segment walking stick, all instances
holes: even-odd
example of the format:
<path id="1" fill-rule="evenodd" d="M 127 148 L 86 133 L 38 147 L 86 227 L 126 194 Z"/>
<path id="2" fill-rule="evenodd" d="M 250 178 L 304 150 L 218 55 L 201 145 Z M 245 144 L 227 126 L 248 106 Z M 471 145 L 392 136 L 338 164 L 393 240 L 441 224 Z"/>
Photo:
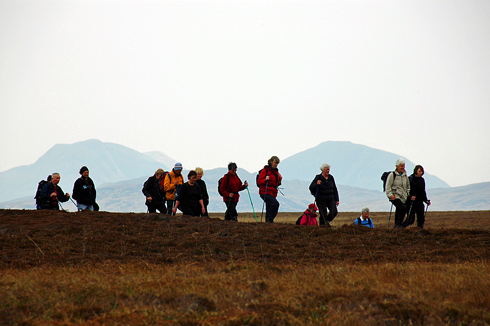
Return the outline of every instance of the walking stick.
<path id="1" fill-rule="evenodd" d="M 255 212 L 254 207 L 250 193 L 248 186 L 247 185 L 247 190 L 251 204 L 253 211 L 256 222 L 258 222 L 257 217 Z"/>
<path id="2" fill-rule="evenodd" d="M 393 206 L 393 202 L 392 202 L 389 215 L 388 226 L 387 228 L 389 229 L 389 225 L 391 217 L 392 210 Z"/>
<path id="3" fill-rule="evenodd" d="M 70 198 L 71 202 L 76 206 L 78 211 L 80 210 L 78 206 L 70 196 Z"/>
<path id="4" fill-rule="evenodd" d="M 263 200 L 263 204 L 261 216 L 261 221 L 262 223 L 262 218 L 265 204 L 265 200 L 267 192 L 268 185 L 268 181 L 267 180 L 266 184 L 264 196 Z"/>

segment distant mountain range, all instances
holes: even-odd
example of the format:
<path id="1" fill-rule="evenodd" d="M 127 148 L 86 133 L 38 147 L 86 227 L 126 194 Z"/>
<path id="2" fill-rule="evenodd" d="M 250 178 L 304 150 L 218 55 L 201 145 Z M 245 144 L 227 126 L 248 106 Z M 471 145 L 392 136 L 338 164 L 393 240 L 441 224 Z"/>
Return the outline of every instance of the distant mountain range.
<path id="1" fill-rule="evenodd" d="M 32 165 L 18 167 L 0 173 L 0 208 L 34 208 L 33 197 L 39 180 L 45 178 L 51 172 L 60 172 L 62 177 L 60 184 L 64 191 L 71 193 L 74 181 L 79 177 L 78 170 L 83 165 L 88 166 L 98 192 L 98 202 L 102 210 L 118 212 L 145 212 L 146 208 L 141 190 L 143 183 L 158 168 L 170 169 L 176 161 L 161 152 L 141 153 L 118 144 L 106 143 L 96 140 L 88 140 L 70 145 L 56 145 Z M 316 147 L 297 154 L 283 160 L 279 167 L 284 178 L 281 191 L 285 194 L 277 196 L 281 204 L 280 211 L 286 212 L 303 211 L 313 199 L 307 188 L 316 174 L 320 173 L 319 166 L 326 161 L 332 166 L 331 171 L 335 178 L 339 189 L 341 203 L 339 211 L 358 211 L 366 205 L 373 211 L 389 211 L 390 205 L 382 191 L 382 183 L 380 176 L 382 172 L 392 170 L 396 159 L 402 156 L 347 142 L 325 142 Z M 452 188 L 439 178 L 426 174 L 424 177 L 428 185 L 438 185 L 435 189 L 428 188 L 427 192 L 433 203 L 430 210 L 490 210 L 490 182 Z M 256 212 L 260 215 L 262 204 L 255 182 L 256 173 L 238 169 L 238 174 L 242 181 L 249 180 L 250 198 L 246 190 L 241 192 L 241 199 L 237 207 L 239 211 L 252 211 L 251 198 Z M 222 212 L 227 208 L 217 193 L 217 180 L 227 172 L 225 168 L 206 170 L 203 179 L 207 184 L 210 200 L 209 211 L 214 212 Z M 72 212 L 75 206 L 69 202 L 64 205 Z M 406 159 L 408 172 L 415 165 Z"/>

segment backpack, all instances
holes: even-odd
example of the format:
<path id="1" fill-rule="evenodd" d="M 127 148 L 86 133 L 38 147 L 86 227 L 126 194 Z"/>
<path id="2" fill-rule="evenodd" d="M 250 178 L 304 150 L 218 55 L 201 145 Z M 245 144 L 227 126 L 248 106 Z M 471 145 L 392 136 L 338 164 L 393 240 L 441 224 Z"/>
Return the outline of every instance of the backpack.
<path id="1" fill-rule="evenodd" d="M 297 225 L 302 225 L 300 223 L 302 218 L 304 214 L 303 214 L 297 219 L 296 224 Z"/>
<path id="2" fill-rule="evenodd" d="M 41 194 L 43 187 L 49 182 L 46 180 L 41 180 L 38 184 L 38 186 L 34 199 L 36 199 L 36 206 L 39 210 L 43 205 L 43 201 L 41 199 Z"/>
<path id="3" fill-rule="evenodd" d="M 225 195 L 222 193 L 220 189 L 222 180 L 224 177 L 225 176 L 221 177 L 218 181 L 218 192 L 220 196 L 221 196 Z M 227 178 L 227 184 L 225 185 L 228 185 L 230 177 L 230 175 L 228 174 L 226 174 Z"/>
<path id="4" fill-rule="evenodd" d="M 386 190 L 385 187 L 386 189 L 386 182 L 388 177 L 390 173 L 393 173 L 394 177 L 394 179 L 396 178 L 396 174 L 395 171 L 387 171 L 389 172 L 384 172 L 381 177 L 381 179 L 383 182 L 383 192 L 387 191 Z"/>
<path id="5" fill-rule="evenodd" d="M 256 176 L 256 183 L 257 187 L 261 188 L 260 187 L 258 184 L 258 179 L 262 171 L 262 170 L 266 169 L 266 175 L 267 177 L 268 168 L 266 167 L 267 168 L 263 168 L 259 170 Z"/>
<path id="6" fill-rule="evenodd" d="M 368 222 L 370 227 L 373 227 L 373 224 L 371 219 L 369 218 L 368 217 Z M 361 222 L 362 223 L 360 216 L 359 218 L 358 216 L 357 221 L 358 223 L 356 224 L 362 226 Z"/>

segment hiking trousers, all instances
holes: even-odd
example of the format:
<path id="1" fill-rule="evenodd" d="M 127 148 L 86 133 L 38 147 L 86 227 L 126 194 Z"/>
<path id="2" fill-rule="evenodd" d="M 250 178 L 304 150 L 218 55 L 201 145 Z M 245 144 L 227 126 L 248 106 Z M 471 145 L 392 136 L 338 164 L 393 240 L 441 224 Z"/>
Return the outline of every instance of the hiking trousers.
<path id="1" fill-rule="evenodd" d="M 331 222 L 337 216 L 338 212 L 335 199 L 328 200 L 317 199 L 317 205 L 320 215 L 319 220 L 321 225 L 327 224 Z"/>
<path id="2" fill-rule="evenodd" d="M 415 221 L 415 215 L 417 215 L 417 227 L 423 228 L 423 227 L 425 223 L 425 208 L 423 203 L 424 202 L 415 200 L 416 201 L 412 201 L 408 202 L 407 200 L 407 208 L 410 212 L 410 216 L 407 216 L 407 219 L 404 225 L 405 227 L 410 225 L 414 223 Z M 410 207 L 410 203 L 411 205 L 411 210 Z"/>
<path id="3" fill-rule="evenodd" d="M 265 202 L 266 209 L 266 213 L 265 218 L 266 222 L 273 223 L 275 218 L 277 215 L 279 207 L 279 203 L 275 197 L 269 194 L 264 195 L 260 195 L 260 196 Z"/>
<path id="4" fill-rule="evenodd" d="M 232 198 L 229 202 L 225 202 L 225 203 L 227 207 L 227 211 L 226 209 L 224 220 L 237 221 L 237 218 L 238 214 L 236 208 L 237 204 Z"/>
<path id="5" fill-rule="evenodd" d="M 396 209 L 395 212 L 395 228 L 404 226 L 403 221 L 404 218 L 407 212 L 407 208 L 404 202 L 398 198 L 392 201 Z"/>
<path id="6" fill-rule="evenodd" d="M 154 203 L 147 203 L 148 211 L 150 213 L 156 213 L 156 209 L 157 210 L 161 213 L 166 214 L 167 212 L 164 201 L 160 201 L 162 202 Z"/>

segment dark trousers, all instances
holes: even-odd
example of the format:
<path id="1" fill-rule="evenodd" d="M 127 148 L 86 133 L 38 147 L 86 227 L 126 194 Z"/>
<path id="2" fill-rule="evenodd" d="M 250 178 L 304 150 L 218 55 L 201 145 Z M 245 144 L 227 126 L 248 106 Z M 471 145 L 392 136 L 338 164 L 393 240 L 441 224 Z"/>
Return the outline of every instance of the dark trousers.
<path id="1" fill-rule="evenodd" d="M 279 206 L 280 205 L 276 198 L 269 194 L 264 195 L 266 196 L 262 195 L 259 196 L 265 201 L 266 210 L 265 221 L 269 223 L 273 223 L 275 218 L 276 217 L 278 212 Z"/>
<path id="2" fill-rule="evenodd" d="M 407 208 L 405 204 L 398 198 L 392 201 L 396 209 L 395 212 L 395 228 L 399 227 L 403 227 L 403 221 L 405 216 L 407 212 Z"/>
<path id="3" fill-rule="evenodd" d="M 319 220 L 321 225 L 327 224 L 331 222 L 337 216 L 338 212 L 335 199 L 327 200 L 318 200 L 317 198 L 317 206 L 319 210 L 320 215 Z M 328 210 L 328 215 L 327 213 Z"/>
<path id="4" fill-rule="evenodd" d="M 238 214 L 236 209 L 237 203 L 235 203 L 233 199 L 232 199 L 227 202 L 224 203 L 227 205 L 227 211 L 226 209 L 224 220 L 235 221 L 237 221 L 237 218 Z"/>
<path id="5" fill-rule="evenodd" d="M 150 213 L 156 213 L 156 209 L 157 210 L 161 213 L 166 214 L 167 212 L 166 208 L 165 203 L 164 201 L 155 203 L 151 202 L 147 203 L 148 211 Z"/>
<path id="6" fill-rule="evenodd" d="M 170 215 L 176 215 L 172 212 L 176 202 L 175 200 L 168 200 L 166 201 L 167 203 L 167 214 Z"/>
<path id="7" fill-rule="evenodd" d="M 201 213 L 202 215 L 201 206 L 199 205 L 192 205 L 180 204 L 178 208 L 182 211 L 183 215 L 192 216 L 200 216 Z"/>
<path id="8" fill-rule="evenodd" d="M 404 228 L 414 223 L 415 221 L 415 215 L 417 215 L 417 227 L 423 228 L 425 221 L 425 214 L 424 209 L 425 209 L 424 205 L 422 201 L 413 201 L 409 200 L 406 204 L 407 207 L 409 212 L 409 216 L 407 216 L 407 218 L 404 224 Z"/>

